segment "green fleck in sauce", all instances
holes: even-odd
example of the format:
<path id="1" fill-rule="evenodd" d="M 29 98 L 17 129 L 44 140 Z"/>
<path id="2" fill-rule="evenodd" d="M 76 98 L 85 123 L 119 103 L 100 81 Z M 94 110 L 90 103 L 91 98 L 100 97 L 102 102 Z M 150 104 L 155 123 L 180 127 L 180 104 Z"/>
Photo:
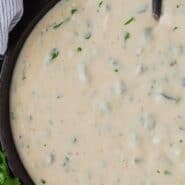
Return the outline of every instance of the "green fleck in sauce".
<path id="1" fill-rule="evenodd" d="M 53 48 L 50 53 L 49 58 L 49 63 L 55 62 L 54 61 L 59 55 L 59 50 L 57 48 Z"/>
<path id="2" fill-rule="evenodd" d="M 172 172 L 168 170 L 164 170 L 164 175 L 168 176 L 172 175 Z"/>
<path id="3" fill-rule="evenodd" d="M 91 38 L 92 34 L 90 32 L 86 32 L 88 33 L 85 33 L 84 37 L 87 41 L 88 40 Z"/>
<path id="4" fill-rule="evenodd" d="M 71 15 L 75 14 L 78 10 L 75 8 L 71 10 Z"/>
<path id="5" fill-rule="evenodd" d="M 125 21 L 124 25 L 128 25 L 134 21 L 135 21 L 135 17 L 132 17 L 130 18 L 126 21 Z"/>
<path id="6" fill-rule="evenodd" d="M 98 5 L 99 8 L 102 7 L 103 3 L 103 1 L 100 1 Z"/>
<path id="7" fill-rule="evenodd" d="M 79 46 L 77 49 L 77 52 L 81 52 L 82 50 L 81 46 L 80 48 Z"/>
<path id="8" fill-rule="evenodd" d="M 126 31 L 124 33 L 124 40 L 127 41 L 130 37 L 130 33 Z"/>

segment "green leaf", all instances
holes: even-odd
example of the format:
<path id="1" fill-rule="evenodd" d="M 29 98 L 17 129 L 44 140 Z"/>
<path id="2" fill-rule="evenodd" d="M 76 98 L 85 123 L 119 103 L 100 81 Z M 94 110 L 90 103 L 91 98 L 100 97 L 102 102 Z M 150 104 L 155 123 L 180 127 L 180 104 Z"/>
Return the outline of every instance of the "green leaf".
<path id="1" fill-rule="evenodd" d="M 56 29 L 60 27 L 64 24 L 70 21 L 70 17 L 69 17 L 64 20 L 58 23 L 56 23 L 53 25 L 53 29 Z"/>
<path id="2" fill-rule="evenodd" d="M 0 150 L 0 185 L 3 185 L 5 181 L 8 177 L 9 176 L 9 172 L 8 167 L 6 163 L 6 159 L 4 153 L 3 154 Z"/>
<path id="3" fill-rule="evenodd" d="M 129 24 L 135 20 L 135 17 L 132 17 L 128 19 L 124 24 L 124 25 L 128 25 Z"/>
<path id="4" fill-rule="evenodd" d="M 84 37 L 86 40 L 90 39 L 92 35 L 90 34 L 92 33 L 88 32 L 84 35 Z"/>
<path id="5" fill-rule="evenodd" d="M 98 6 L 99 8 L 103 5 L 103 1 L 100 1 L 100 2 Z"/>
<path id="6" fill-rule="evenodd" d="M 78 52 L 81 52 L 82 50 L 81 46 L 80 48 L 79 46 L 77 49 Z"/>
<path id="7" fill-rule="evenodd" d="M 124 39 L 125 41 L 129 39 L 130 37 L 130 33 L 126 31 L 124 33 Z"/>
<path id="8" fill-rule="evenodd" d="M 164 175 L 168 176 L 171 175 L 172 175 L 171 171 L 167 170 L 164 170 Z"/>
<path id="9" fill-rule="evenodd" d="M 41 179 L 41 183 L 44 184 L 46 184 L 46 181 L 43 179 Z"/>
<path id="10" fill-rule="evenodd" d="M 4 184 L 4 183 L 6 179 L 5 175 L 1 172 L 0 173 L 0 185 Z"/>
<path id="11" fill-rule="evenodd" d="M 179 30 L 178 29 L 178 27 L 176 25 L 173 29 L 173 31 Z"/>
<path id="12" fill-rule="evenodd" d="M 49 57 L 49 61 L 50 63 L 59 56 L 59 50 L 57 48 L 53 48 L 50 53 Z"/>
<path id="13" fill-rule="evenodd" d="M 71 15 L 75 14 L 78 10 L 75 8 L 71 10 Z"/>
<path id="14" fill-rule="evenodd" d="M 9 177 L 5 182 L 3 185 L 21 185 L 21 183 L 18 178 L 15 178 Z"/>
<path id="15" fill-rule="evenodd" d="M 74 136 L 72 140 L 73 144 L 76 144 L 78 141 L 79 140 L 75 137 Z"/>
<path id="16" fill-rule="evenodd" d="M 0 152 L 0 185 L 21 185 L 21 184 L 18 178 L 12 177 L 10 174 L 8 166 L 6 160 L 5 154 L 1 151 Z"/>
<path id="17" fill-rule="evenodd" d="M 64 24 L 64 21 L 63 21 L 59 23 L 54 23 L 56 24 L 52 27 L 55 29 L 59 28 L 60 26 Z"/>
<path id="18" fill-rule="evenodd" d="M 0 164 L 3 164 L 1 163 L 6 164 L 6 159 L 4 153 L 0 151 Z"/>

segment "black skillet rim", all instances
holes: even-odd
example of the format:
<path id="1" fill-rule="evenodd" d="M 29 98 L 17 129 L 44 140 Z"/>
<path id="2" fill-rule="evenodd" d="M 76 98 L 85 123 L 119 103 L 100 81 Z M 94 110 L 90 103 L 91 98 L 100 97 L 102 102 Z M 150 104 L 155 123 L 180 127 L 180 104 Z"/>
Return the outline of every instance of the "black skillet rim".
<path id="1" fill-rule="evenodd" d="M 19 177 L 23 184 L 28 185 L 35 185 L 25 168 L 19 156 L 15 146 L 12 134 L 10 123 L 9 103 L 10 95 L 10 87 L 13 73 L 16 62 L 16 61 L 23 46 L 28 37 L 34 28 L 41 19 L 59 0 L 50 0 L 42 9 L 32 20 L 28 25 L 25 30 L 16 44 L 13 48 L 9 48 L 5 56 L 0 76 L 0 140 L 2 147 L 2 148 L 5 153 L 6 154 L 9 166 L 12 172 L 15 176 Z"/>

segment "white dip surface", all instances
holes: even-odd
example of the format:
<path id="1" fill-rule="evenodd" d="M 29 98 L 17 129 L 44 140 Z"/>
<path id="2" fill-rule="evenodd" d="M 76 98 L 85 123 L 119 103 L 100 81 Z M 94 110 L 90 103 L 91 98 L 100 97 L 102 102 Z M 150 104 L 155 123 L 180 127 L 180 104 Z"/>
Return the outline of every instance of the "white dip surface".
<path id="1" fill-rule="evenodd" d="M 26 42 L 18 59 L 13 78 L 11 89 L 11 124 L 17 149 L 25 166 L 36 185 L 174 185 L 185 185 L 185 0 L 164 0 L 163 9 L 163 14 L 159 22 L 155 21 L 151 14 L 151 1 L 147 0 L 132 1 L 128 0 L 66 0 L 57 4 L 38 24 Z"/>

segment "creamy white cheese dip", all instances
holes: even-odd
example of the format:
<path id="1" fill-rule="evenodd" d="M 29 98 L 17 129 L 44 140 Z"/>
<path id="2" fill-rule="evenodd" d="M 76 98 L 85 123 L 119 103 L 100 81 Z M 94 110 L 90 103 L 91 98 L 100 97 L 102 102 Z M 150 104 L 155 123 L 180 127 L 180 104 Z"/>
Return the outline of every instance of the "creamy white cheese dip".
<path id="1" fill-rule="evenodd" d="M 155 21 L 151 14 L 151 1 L 145 0 L 134 1 L 126 0 L 66 0 L 59 3 L 40 21 L 27 40 L 18 59 L 12 80 L 10 109 L 11 113 L 11 123 L 13 134 L 18 152 L 26 168 L 36 185 L 119 185 L 185 185 L 185 39 L 185 0 L 164 0 L 162 17 L 159 22 Z"/>

